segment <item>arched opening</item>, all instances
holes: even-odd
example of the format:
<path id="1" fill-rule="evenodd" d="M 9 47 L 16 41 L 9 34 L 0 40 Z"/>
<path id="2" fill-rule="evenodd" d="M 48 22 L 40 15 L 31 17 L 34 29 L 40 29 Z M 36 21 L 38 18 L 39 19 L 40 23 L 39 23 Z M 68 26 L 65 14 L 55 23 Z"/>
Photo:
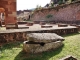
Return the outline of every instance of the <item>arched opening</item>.
<path id="1" fill-rule="evenodd" d="M 5 9 L 4 8 L 0 8 L 0 24 L 1 28 L 4 23 L 5 17 Z"/>

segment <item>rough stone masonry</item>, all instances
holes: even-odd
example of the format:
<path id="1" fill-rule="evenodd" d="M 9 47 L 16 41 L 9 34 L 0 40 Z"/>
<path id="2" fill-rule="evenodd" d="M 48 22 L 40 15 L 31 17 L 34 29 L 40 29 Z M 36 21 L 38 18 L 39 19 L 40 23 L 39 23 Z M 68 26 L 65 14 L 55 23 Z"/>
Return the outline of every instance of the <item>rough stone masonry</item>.
<path id="1" fill-rule="evenodd" d="M 77 23 L 75 22 L 80 23 L 80 1 L 77 2 L 69 4 L 66 4 L 60 5 L 56 7 L 51 8 L 47 8 L 35 11 L 33 15 L 32 16 L 32 20 L 35 21 L 45 20 L 46 21 L 59 21 L 66 22 L 70 23 L 70 21 L 74 23 L 74 22 Z M 52 15 L 52 17 L 48 18 L 46 17 L 49 16 Z"/>

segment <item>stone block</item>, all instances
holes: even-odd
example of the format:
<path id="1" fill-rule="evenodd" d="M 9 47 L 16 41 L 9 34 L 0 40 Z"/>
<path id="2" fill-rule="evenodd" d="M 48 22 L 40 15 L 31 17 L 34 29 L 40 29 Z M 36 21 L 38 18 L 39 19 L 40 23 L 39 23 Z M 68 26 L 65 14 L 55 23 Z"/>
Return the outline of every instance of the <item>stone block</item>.
<path id="1" fill-rule="evenodd" d="M 23 50 L 28 53 L 38 53 L 51 50 L 52 48 L 53 50 L 58 48 L 62 46 L 63 45 L 62 41 L 64 41 L 64 38 L 54 33 L 29 33 L 31 34 L 27 34 L 27 40 L 29 41 L 24 41 L 23 46 Z"/>
<path id="2" fill-rule="evenodd" d="M 54 50 L 62 46 L 64 44 L 60 41 L 52 42 L 44 44 L 43 46 L 39 44 L 29 44 L 25 42 L 27 42 L 26 40 L 23 44 L 23 50 L 28 53 L 39 53 L 51 50 Z"/>

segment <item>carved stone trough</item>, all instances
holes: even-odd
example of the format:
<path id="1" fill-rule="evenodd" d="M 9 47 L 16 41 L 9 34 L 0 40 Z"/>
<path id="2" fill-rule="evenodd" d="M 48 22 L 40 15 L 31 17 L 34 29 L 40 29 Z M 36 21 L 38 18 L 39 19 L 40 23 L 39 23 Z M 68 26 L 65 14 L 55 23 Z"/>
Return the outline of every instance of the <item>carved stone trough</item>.
<path id="1" fill-rule="evenodd" d="M 78 26 L 75 24 L 70 24 L 70 26 Z"/>
<path id="2" fill-rule="evenodd" d="M 65 24 L 58 24 L 58 27 L 67 27 L 69 25 Z"/>
<path id="3" fill-rule="evenodd" d="M 49 25 L 41 25 L 41 28 L 51 28 L 53 26 Z"/>
<path id="4" fill-rule="evenodd" d="M 54 49 L 61 47 L 63 45 L 62 41 L 64 41 L 64 38 L 54 33 L 29 33 L 31 34 L 27 34 L 28 40 L 29 41 L 24 41 L 23 46 L 23 50 L 28 53 L 38 53 L 51 50 Z"/>
<path id="5" fill-rule="evenodd" d="M 34 23 L 32 22 L 27 22 L 27 26 L 33 26 Z"/>

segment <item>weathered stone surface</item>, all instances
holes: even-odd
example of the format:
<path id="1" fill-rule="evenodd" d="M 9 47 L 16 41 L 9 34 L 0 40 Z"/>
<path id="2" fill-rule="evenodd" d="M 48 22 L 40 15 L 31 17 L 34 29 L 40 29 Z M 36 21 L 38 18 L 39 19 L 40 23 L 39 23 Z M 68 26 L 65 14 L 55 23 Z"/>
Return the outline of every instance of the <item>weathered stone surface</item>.
<path id="1" fill-rule="evenodd" d="M 54 26 L 50 25 L 41 25 L 41 28 L 52 28 Z"/>
<path id="2" fill-rule="evenodd" d="M 23 44 L 23 50 L 28 53 L 38 53 L 51 50 L 52 48 L 53 50 L 58 48 L 62 46 L 64 44 L 60 41 L 59 41 L 48 43 L 44 44 L 44 46 L 42 46 L 39 44 L 26 44 L 26 40 Z"/>
<path id="3" fill-rule="evenodd" d="M 34 23 L 32 22 L 27 22 L 27 26 L 33 26 Z"/>
<path id="4" fill-rule="evenodd" d="M 38 23 L 41 25 L 45 25 L 47 23 L 43 22 Z"/>
<path id="5" fill-rule="evenodd" d="M 42 40 L 39 39 L 37 37 L 41 38 L 39 36 L 39 34 L 38 33 L 46 33 L 48 35 L 47 33 L 52 33 L 53 34 L 51 37 L 52 43 L 53 41 L 57 41 L 52 39 L 56 39 L 57 35 L 56 34 L 58 34 L 58 35 L 65 35 L 65 34 L 78 33 L 78 28 L 74 26 L 67 26 L 67 27 L 58 27 L 58 25 L 55 25 L 52 28 L 38 28 L 41 27 L 41 26 L 38 25 L 29 26 L 29 28 L 25 26 L 25 27 L 21 27 L 19 29 L 7 29 L 7 30 L 0 30 L 0 41 L 2 41 L 0 42 L 1 43 L 1 42 L 17 41 L 17 40 L 23 41 L 27 39 L 29 34 L 28 33 L 37 33 L 36 35 L 34 35 L 34 37 L 32 37 L 32 39 L 35 37 L 35 41 L 37 42 L 37 41 L 41 41 L 44 40 L 45 38 L 47 39 L 45 40 L 45 43 L 47 41 L 47 42 L 51 42 L 50 40 L 47 40 L 48 39 L 48 37 L 46 38 L 45 35 L 40 35 L 44 37 L 41 37 Z M 39 40 L 36 40 L 36 38 Z M 56 34 L 54 34 L 55 32 Z M 29 39 L 31 39 L 31 37 Z M 53 36 L 54 35 L 54 37 Z M 38 36 L 36 37 L 36 36 Z M 21 25 L 20 25 L 21 26 Z M 24 25 L 23 26 L 24 26 Z M 80 28 L 80 27 L 79 27 Z M 37 35 L 38 34 L 38 35 Z M 50 36 L 49 36 L 50 37 Z M 55 38 L 54 37 L 55 37 Z M 44 39 L 43 38 L 44 38 Z M 57 40 L 58 40 L 58 39 Z"/>
<path id="6" fill-rule="evenodd" d="M 64 39 L 64 38 L 54 33 L 31 33 L 27 34 L 27 36 L 29 41 L 42 42 L 48 43 L 51 42 L 59 41 L 63 41 Z"/>
<path id="7" fill-rule="evenodd" d="M 80 30 L 80 25 L 77 25 L 79 32 Z"/>
<path id="8" fill-rule="evenodd" d="M 67 27 L 69 25 L 65 24 L 58 24 L 58 27 Z"/>
<path id="9" fill-rule="evenodd" d="M 59 47 L 63 45 L 62 40 L 63 42 L 64 38 L 54 33 L 29 33 L 31 34 L 27 34 L 28 38 L 28 41 L 24 41 L 23 46 L 23 50 L 28 53 L 38 53 L 46 51 L 53 49 L 59 48 Z"/>

